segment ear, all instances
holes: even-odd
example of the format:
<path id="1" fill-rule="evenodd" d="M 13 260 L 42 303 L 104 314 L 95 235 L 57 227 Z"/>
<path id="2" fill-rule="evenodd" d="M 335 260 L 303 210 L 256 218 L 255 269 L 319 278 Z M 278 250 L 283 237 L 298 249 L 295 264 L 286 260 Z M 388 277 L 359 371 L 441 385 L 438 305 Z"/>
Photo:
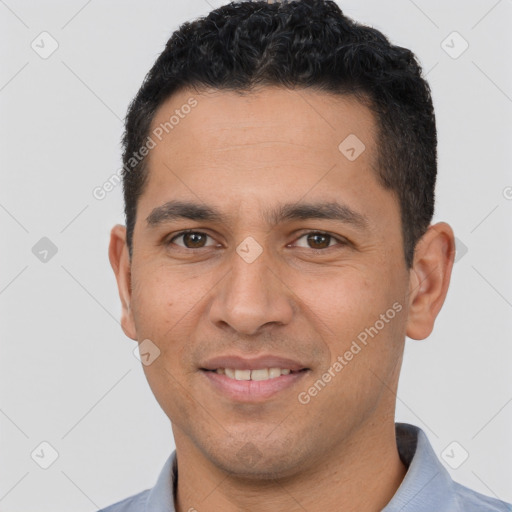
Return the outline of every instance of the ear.
<path id="1" fill-rule="evenodd" d="M 455 244 L 453 231 L 448 224 L 443 222 L 430 226 L 418 243 L 416 247 L 413 264 L 410 270 L 409 293 L 409 307 L 406 333 L 408 337 L 418 340 L 424 339 L 430 335 L 433 329 L 435 320 L 445 300 L 450 280 L 455 254 Z"/>
<path id="2" fill-rule="evenodd" d="M 121 299 L 122 309 L 121 325 L 124 332 L 130 339 L 137 340 L 135 324 L 130 306 L 131 300 L 131 264 L 128 249 L 126 242 L 126 227 L 118 224 L 113 227 L 111 231 L 109 250 L 109 260 L 116 277 L 120 299 Z"/>

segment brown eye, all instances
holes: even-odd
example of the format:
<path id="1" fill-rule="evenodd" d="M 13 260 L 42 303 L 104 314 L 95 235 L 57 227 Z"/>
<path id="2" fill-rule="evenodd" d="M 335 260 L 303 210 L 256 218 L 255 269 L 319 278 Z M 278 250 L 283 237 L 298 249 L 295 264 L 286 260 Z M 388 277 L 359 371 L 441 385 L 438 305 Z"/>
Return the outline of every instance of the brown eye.
<path id="1" fill-rule="evenodd" d="M 337 245 L 330 243 L 333 241 L 338 242 L 338 245 L 344 245 L 342 240 L 338 239 L 332 235 L 327 233 L 319 232 L 310 232 L 302 235 L 298 240 L 305 239 L 305 245 L 299 245 L 299 247 L 312 249 L 319 250 L 326 249 L 333 245 Z"/>
<path id="2" fill-rule="evenodd" d="M 168 243 L 175 243 L 175 240 L 182 239 L 183 244 L 175 244 L 179 246 L 188 249 L 196 249 L 200 248 L 207 247 L 206 242 L 209 237 L 206 233 L 190 231 L 180 233 L 172 238 Z"/>
<path id="3" fill-rule="evenodd" d="M 331 238 L 329 235 L 319 234 L 311 234 L 307 235 L 308 244 L 313 244 L 312 248 L 315 249 L 322 249 L 328 247 L 329 247 L 332 236 Z"/>

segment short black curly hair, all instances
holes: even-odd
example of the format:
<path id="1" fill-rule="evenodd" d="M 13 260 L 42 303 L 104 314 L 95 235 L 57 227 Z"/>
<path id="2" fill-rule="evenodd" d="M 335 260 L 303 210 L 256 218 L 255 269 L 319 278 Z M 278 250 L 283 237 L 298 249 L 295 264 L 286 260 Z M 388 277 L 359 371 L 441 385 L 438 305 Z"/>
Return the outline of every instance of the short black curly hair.
<path id="1" fill-rule="evenodd" d="M 122 172 L 128 247 L 131 260 L 137 203 L 147 181 L 148 171 L 145 158 L 132 158 L 144 145 L 157 109 L 174 93 L 187 87 L 249 92 L 259 86 L 273 85 L 288 88 L 304 87 L 342 95 L 353 95 L 374 112 L 377 126 L 377 172 L 380 184 L 395 193 L 400 203 L 405 263 L 411 267 L 416 243 L 425 232 L 433 217 L 437 161 L 437 139 L 435 118 L 430 88 L 414 55 L 409 49 L 394 45 L 378 30 L 358 23 L 345 16 L 333 0 L 295 0 L 288 2 L 246 1 L 229 3 L 192 22 L 185 22 L 174 32 L 148 74 L 128 109 L 123 138 L 123 168 Z"/>

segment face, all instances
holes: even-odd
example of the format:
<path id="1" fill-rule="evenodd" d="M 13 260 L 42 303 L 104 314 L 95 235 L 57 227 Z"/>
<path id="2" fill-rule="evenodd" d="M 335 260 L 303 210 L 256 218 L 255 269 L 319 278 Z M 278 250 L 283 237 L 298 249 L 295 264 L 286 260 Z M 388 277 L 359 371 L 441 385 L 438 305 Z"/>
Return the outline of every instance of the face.
<path id="1" fill-rule="evenodd" d="M 110 247 L 124 306 L 122 323 L 125 333 L 151 349 L 144 370 L 155 397 L 171 421 L 177 445 L 223 469 L 246 475 L 287 475 L 339 452 L 359 432 L 379 421 L 393 421 L 394 397 L 388 390 L 396 388 L 411 303 L 411 287 L 416 282 L 404 262 L 399 205 L 394 194 L 380 185 L 374 170 L 377 154 L 375 121 L 371 111 L 351 97 L 336 97 L 320 92 L 267 87 L 243 96 L 232 92 L 181 90 L 160 107 L 151 126 L 154 134 L 178 110 L 183 114 L 148 154 L 149 181 L 139 201 L 133 239 L 133 259 L 129 264 L 122 228 L 118 227 L 117 249 Z M 264 380 L 238 380 L 227 377 L 225 368 L 239 369 L 234 376 Z M 292 372 L 272 370 L 268 376 L 263 368 L 281 368 Z"/>

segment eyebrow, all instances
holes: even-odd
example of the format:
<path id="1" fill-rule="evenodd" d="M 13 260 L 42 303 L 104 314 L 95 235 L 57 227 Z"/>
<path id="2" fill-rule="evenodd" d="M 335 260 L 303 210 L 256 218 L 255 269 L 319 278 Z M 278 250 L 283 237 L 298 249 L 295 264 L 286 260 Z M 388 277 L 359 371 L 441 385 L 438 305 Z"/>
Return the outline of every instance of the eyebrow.
<path id="1" fill-rule="evenodd" d="M 291 203 L 279 205 L 263 213 L 268 225 L 274 226 L 287 221 L 313 219 L 322 219 L 339 221 L 363 230 L 369 227 L 369 218 L 347 206 L 334 201 L 327 202 Z M 187 201 L 171 200 L 153 209 L 146 219 L 147 226 L 152 228 L 168 222 L 183 219 L 198 221 L 208 221 L 222 223 L 226 223 L 229 218 L 213 207 L 206 205 Z"/>

